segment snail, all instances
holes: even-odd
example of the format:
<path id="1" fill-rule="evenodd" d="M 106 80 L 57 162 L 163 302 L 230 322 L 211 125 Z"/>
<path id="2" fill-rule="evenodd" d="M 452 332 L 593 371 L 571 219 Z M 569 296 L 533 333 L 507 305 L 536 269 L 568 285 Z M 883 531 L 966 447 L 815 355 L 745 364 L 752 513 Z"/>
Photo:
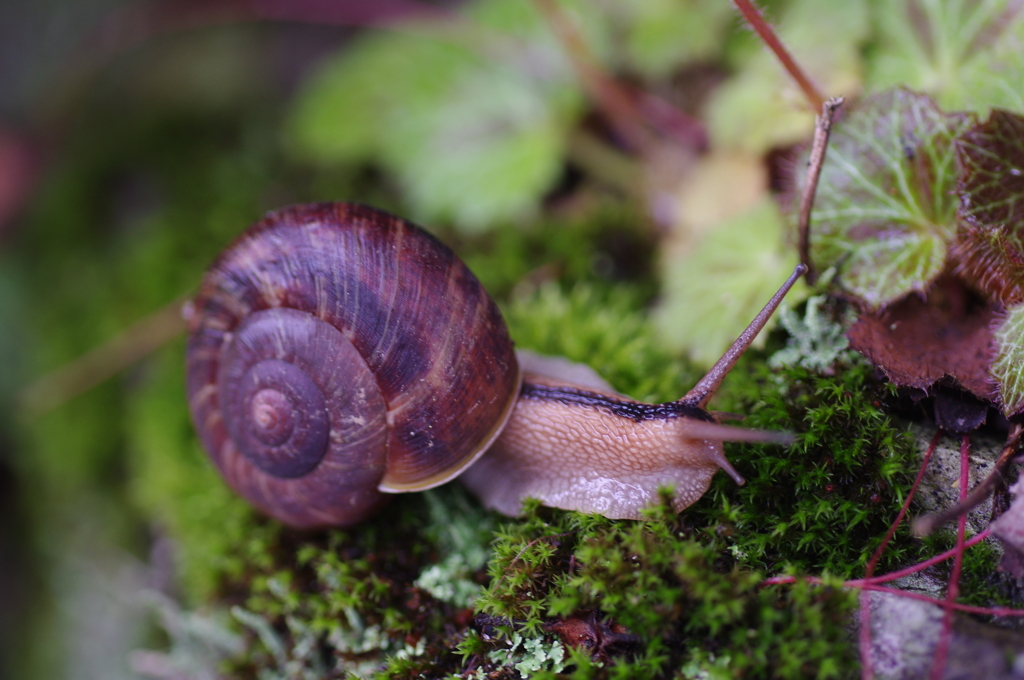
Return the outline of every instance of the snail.
<path id="1" fill-rule="evenodd" d="M 486 506 L 514 516 L 528 495 L 556 507 L 601 513 L 614 518 L 638 518 L 642 509 L 659 498 L 659 487 L 675 485 L 674 509 L 681 510 L 701 496 L 720 467 L 742 485 L 742 478 L 725 458 L 721 441 L 779 441 L 780 435 L 728 427 L 705 407 L 718 386 L 802 272 L 800 266 L 713 369 L 683 399 L 663 404 L 638 403 L 586 378 L 576 381 L 532 372 L 533 359 L 522 370 L 501 313 L 473 274 L 445 245 L 420 228 L 396 216 L 359 204 L 324 203 L 295 206 L 271 213 L 246 232 L 212 264 L 195 299 L 188 306 L 187 389 L 191 416 L 203 445 L 229 485 L 261 511 L 289 525 L 306 528 L 357 523 L 377 512 L 391 493 L 432 488 L 459 475 Z"/>

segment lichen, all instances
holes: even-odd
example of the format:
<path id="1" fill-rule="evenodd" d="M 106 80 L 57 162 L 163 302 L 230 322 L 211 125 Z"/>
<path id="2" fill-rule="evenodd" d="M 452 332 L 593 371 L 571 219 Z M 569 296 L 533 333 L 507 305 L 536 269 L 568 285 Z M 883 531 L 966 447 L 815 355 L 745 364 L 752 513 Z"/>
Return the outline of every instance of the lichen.
<path id="1" fill-rule="evenodd" d="M 827 371 L 840 360 L 850 361 L 851 357 L 848 351 L 849 342 L 846 337 L 843 325 L 835 321 L 832 315 L 824 309 L 829 303 L 827 296 L 820 295 L 808 298 L 802 318 L 793 310 L 786 306 L 781 307 L 778 311 L 780 325 L 786 330 L 788 336 L 785 348 L 773 354 L 769 359 L 768 365 L 774 369 L 797 366 L 819 372 Z"/>
<path id="2" fill-rule="evenodd" d="M 523 638 L 519 633 L 513 633 L 508 648 L 499 648 L 489 653 L 486 658 L 501 666 L 512 666 L 518 671 L 524 680 L 530 678 L 537 672 L 543 670 L 557 673 L 564 669 L 566 655 L 565 650 L 561 643 L 556 641 L 549 641 L 542 637 Z"/>

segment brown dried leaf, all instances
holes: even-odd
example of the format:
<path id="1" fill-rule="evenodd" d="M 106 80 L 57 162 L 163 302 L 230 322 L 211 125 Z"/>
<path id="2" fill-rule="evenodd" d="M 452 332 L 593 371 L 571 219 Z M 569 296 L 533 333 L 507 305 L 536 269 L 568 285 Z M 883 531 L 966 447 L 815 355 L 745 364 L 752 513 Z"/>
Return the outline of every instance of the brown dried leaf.
<path id="1" fill-rule="evenodd" d="M 959 282 L 950 278 L 940 278 L 929 292 L 926 299 L 917 295 L 911 295 L 879 312 L 864 313 L 847 333 L 851 347 L 862 354 L 883 371 L 890 380 L 898 385 L 928 390 L 939 381 L 952 379 L 958 385 L 982 399 L 994 401 L 998 395 L 989 375 L 993 340 L 991 328 L 995 310 L 991 307 L 974 301 Z"/>

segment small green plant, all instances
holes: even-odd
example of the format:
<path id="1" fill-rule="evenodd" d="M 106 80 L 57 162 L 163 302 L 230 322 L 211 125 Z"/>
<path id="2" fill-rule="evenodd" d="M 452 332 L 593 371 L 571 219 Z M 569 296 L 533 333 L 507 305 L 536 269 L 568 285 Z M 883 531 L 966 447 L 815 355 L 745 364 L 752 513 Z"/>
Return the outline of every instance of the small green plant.
<path id="1" fill-rule="evenodd" d="M 716 478 L 707 501 L 694 506 L 712 534 L 733 545 L 748 565 L 773 571 L 789 566 L 803 573 L 855 574 L 867 559 L 867 551 L 878 544 L 906 496 L 911 481 L 910 472 L 917 465 L 916 442 L 883 411 L 880 404 L 890 391 L 872 378 L 872 367 L 859 358 L 850 356 L 835 366 L 831 377 L 796 365 L 775 373 L 759 361 L 750 363 L 726 384 L 719 405 L 732 412 L 747 413 L 746 423 L 753 427 L 790 430 L 798 435 L 794 446 L 730 446 L 727 453 L 748 481 L 742 488 Z M 899 546 L 892 546 L 886 556 L 887 564 L 896 564 L 911 555 L 910 533 L 904 532 Z"/>
<path id="2" fill-rule="evenodd" d="M 528 508 L 524 521 L 501 529 L 490 569 L 492 583 L 478 605 L 481 610 L 510 622 L 508 636 L 584 630 L 587 645 L 577 649 L 590 657 L 575 657 L 576 673 L 582 678 L 584 666 L 597 671 L 596 662 L 612 663 L 619 677 L 659 677 L 677 667 L 711 671 L 720 657 L 728 657 L 730 672 L 761 677 L 802 677 L 812 670 L 819 677 L 836 677 L 854 661 L 846 638 L 844 618 L 856 603 L 854 595 L 832 587 L 817 588 L 806 586 L 793 591 L 762 587 L 763 574 L 744 568 L 717 547 L 700 542 L 684 516 L 675 516 L 667 502 L 642 522 L 617 522 L 571 513 L 557 515 L 535 506 Z"/>

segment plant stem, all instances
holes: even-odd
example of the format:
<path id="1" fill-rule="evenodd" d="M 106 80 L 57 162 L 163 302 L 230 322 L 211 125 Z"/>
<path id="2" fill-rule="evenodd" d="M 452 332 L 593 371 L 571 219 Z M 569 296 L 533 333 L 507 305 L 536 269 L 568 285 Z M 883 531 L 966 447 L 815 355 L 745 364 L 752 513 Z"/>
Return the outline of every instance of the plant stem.
<path id="1" fill-rule="evenodd" d="M 835 113 L 844 101 L 842 97 L 834 97 L 823 103 L 821 115 L 817 116 L 808 169 L 800 204 L 798 228 L 800 261 L 808 268 L 807 275 L 808 283 L 814 284 L 816 276 L 810 257 L 810 232 L 811 214 L 821 172 L 824 163 L 828 142 Z"/>
<path id="2" fill-rule="evenodd" d="M 964 612 L 993 616 L 1024 617 L 1024 609 L 1002 608 L 993 608 L 953 603 L 910 591 L 874 584 L 849 585 L 849 586 L 876 592 L 885 592 L 899 596 L 926 602 L 942 607 Z M 823 579 L 816 577 L 781 576 L 767 579 L 761 583 L 765 585 L 781 585 L 804 581 L 818 585 L 827 585 Z M 844 582 L 842 586 L 847 587 L 850 582 Z"/>
<path id="3" fill-rule="evenodd" d="M 917 475 L 900 511 L 873 555 L 869 560 L 865 570 L 864 583 L 871 579 L 878 562 L 909 509 L 910 504 L 923 477 L 932 456 L 942 436 L 942 430 L 937 430 L 926 451 Z M 872 680 L 874 676 L 871 650 L 870 613 L 868 597 L 866 592 L 862 591 L 859 599 L 860 603 L 860 626 L 858 636 L 858 642 L 861 659 L 862 675 L 862 680 Z M 815 141 L 818 137 L 816 132 Z"/>
<path id="4" fill-rule="evenodd" d="M 747 22 L 773 52 L 787 71 L 791 75 L 803 92 L 813 110 L 820 110 L 825 102 L 825 98 L 795 61 L 771 27 L 750 0 L 734 0 L 734 3 Z"/>
<path id="5" fill-rule="evenodd" d="M 95 386 L 140 360 L 185 330 L 185 325 L 181 312 L 183 299 L 179 298 L 134 324 L 117 336 L 57 369 L 35 380 L 20 393 L 20 403 L 29 417 L 40 416 Z"/>
<path id="6" fill-rule="evenodd" d="M 879 576 L 857 580 L 846 581 L 846 584 L 855 587 L 863 585 L 875 585 L 895 580 L 918 572 L 952 557 L 956 554 L 958 548 L 953 548 L 945 552 L 906 568 Z M 983 541 L 991 535 L 990 529 L 985 529 L 984 531 L 965 541 L 963 545 L 965 549 Z"/>
<path id="7" fill-rule="evenodd" d="M 959 594 L 959 580 L 961 575 L 964 550 L 964 537 L 966 526 L 966 513 L 959 515 L 957 530 L 957 540 L 954 555 L 954 564 L 948 583 L 946 597 L 945 609 L 939 641 L 930 674 L 930 680 L 941 680 L 945 670 L 952 630 L 952 620 L 953 610 L 949 605 L 954 604 Z M 969 483 L 969 465 L 970 443 L 969 435 L 965 434 L 961 438 L 960 502 L 962 505 L 967 496 L 967 487 Z"/>

